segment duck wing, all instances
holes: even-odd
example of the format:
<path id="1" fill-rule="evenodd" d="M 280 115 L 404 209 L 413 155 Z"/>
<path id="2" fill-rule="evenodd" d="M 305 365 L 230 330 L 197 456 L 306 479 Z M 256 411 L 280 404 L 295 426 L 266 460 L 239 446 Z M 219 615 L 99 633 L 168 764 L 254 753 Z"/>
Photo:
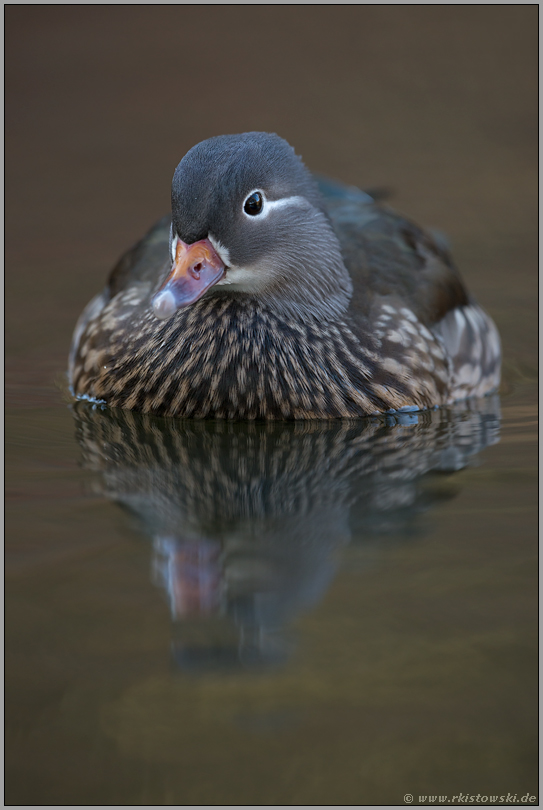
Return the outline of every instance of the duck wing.
<path id="1" fill-rule="evenodd" d="M 352 279 L 354 291 L 349 313 L 353 318 L 370 317 L 377 305 L 388 304 L 395 308 L 399 306 L 408 308 L 425 327 L 430 328 L 443 319 L 449 311 L 468 304 L 470 299 L 459 274 L 453 263 L 445 239 L 421 228 L 411 221 L 384 205 L 380 204 L 366 192 L 322 178 L 316 178 L 324 197 L 330 217 L 341 247 L 343 257 Z"/>
<path id="2" fill-rule="evenodd" d="M 124 253 L 112 270 L 108 279 L 106 290 L 109 300 L 118 293 L 136 284 L 156 284 L 165 273 L 171 264 L 169 256 L 169 243 L 171 219 L 170 215 L 165 215 L 131 248 Z"/>
<path id="3" fill-rule="evenodd" d="M 169 215 L 163 217 L 131 248 L 124 253 L 111 271 L 105 288 L 90 301 L 83 311 L 75 327 L 69 356 L 68 371 L 69 379 L 73 382 L 80 346 L 80 340 L 88 325 L 93 321 L 99 322 L 104 309 L 115 295 L 121 292 L 131 291 L 132 303 L 136 308 L 146 306 L 150 293 L 167 273 L 171 264 L 169 260 L 169 240 L 171 219 Z"/>
<path id="4" fill-rule="evenodd" d="M 446 401 L 450 402 L 470 396 L 481 396 L 496 389 L 500 380 L 501 346 L 498 332 L 492 320 L 468 293 L 450 255 L 448 246 L 444 237 L 421 228 L 406 218 L 372 199 L 369 194 L 327 180 L 321 187 L 346 265 L 353 281 L 353 293 L 348 314 L 361 341 L 377 339 L 383 352 L 398 362 L 398 368 L 406 368 L 428 350 L 427 364 L 447 368 L 448 390 Z"/>

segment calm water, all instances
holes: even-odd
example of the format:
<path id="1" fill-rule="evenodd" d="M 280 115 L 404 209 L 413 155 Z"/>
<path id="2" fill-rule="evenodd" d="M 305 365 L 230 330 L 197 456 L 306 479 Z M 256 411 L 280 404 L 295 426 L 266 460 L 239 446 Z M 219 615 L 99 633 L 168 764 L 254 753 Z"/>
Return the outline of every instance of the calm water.
<path id="1" fill-rule="evenodd" d="M 26 7 L 7 10 L 6 609 L 6 804 L 402 804 L 406 795 L 537 795 L 537 426 L 535 147 L 535 7 L 394 7 L 286 8 Z M 208 135 L 254 128 L 278 131 L 294 144 L 313 168 L 361 185 L 397 187 L 393 204 L 426 224 L 448 231 L 467 283 L 498 323 L 504 346 L 504 380 L 499 396 L 397 421 L 254 425 L 155 420 L 69 401 L 63 377 L 73 324 L 121 251 L 167 209 L 171 171 L 186 149 Z M 206 53 L 196 71 L 194 42 Z M 179 36 L 193 45 L 179 50 Z"/>

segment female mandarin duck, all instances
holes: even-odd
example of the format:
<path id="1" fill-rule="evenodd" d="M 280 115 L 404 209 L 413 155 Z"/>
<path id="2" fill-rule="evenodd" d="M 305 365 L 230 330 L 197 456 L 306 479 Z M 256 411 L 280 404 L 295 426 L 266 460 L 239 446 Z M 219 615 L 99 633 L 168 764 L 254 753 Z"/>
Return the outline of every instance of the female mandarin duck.
<path id="1" fill-rule="evenodd" d="M 80 318 L 74 334 L 69 373 L 74 396 L 98 400 L 112 406 L 175 417 L 246 419 L 295 419 L 357 417 L 393 411 L 431 408 L 493 391 L 500 380 L 500 340 L 494 323 L 468 294 L 445 248 L 430 235 L 399 215 L 379 205 L 366 193 L 325 182 L 318 184 L 285 140 L 268 133 L 248 133 L 209 139 L 191 149 L 176 168 L 172 186 L 172 217 L 161 220 L 113 269 L 106 289 L 91 301 Z"/>

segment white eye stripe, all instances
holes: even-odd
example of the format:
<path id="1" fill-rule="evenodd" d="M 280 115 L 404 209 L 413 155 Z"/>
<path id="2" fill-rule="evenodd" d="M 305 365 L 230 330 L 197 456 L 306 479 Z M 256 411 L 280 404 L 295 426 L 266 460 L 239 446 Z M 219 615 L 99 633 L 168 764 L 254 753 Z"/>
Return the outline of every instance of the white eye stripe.
<path id="1" fill-rule="evenodd" d="M 301 196 L 294 196 L 283 198 L 276 200 L 268 200 L 263 192 L 259 189 L 255 189 L 249 193 L 245 199 L 242 210 L 247 219 L 254 220 L 260 220 L 267 217 L 271 211 L 292 205 L 298 205 L 306 202 L 305 198 Z M 256 193 L 260 194 L 262 196 L 263 204 L 262 210 L 257 214 L 247 214 L 244 209 L 245 204 L 250 197 Z"/>
<path id="2" fill-rule="evenodd" d="M 273 201 L 266 201 L 266 206 L 269 210 L 273 210 L 285 207 L 292 205 L 297 205 L 306 202 L 304 198 L 300 196 L 293 196 L 291 197 L 285 198 Z"/>

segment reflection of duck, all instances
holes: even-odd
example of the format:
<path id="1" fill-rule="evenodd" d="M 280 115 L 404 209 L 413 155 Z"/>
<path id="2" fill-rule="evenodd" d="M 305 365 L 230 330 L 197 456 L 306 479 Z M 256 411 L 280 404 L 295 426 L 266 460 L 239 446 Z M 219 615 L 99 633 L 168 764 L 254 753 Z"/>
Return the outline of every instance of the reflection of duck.
<path id="1" fill-rule="evenodd" d="M 499 384 L 500 351 L 498 334 L 490 318 L 470 299 L 444 247 L 408 220 L 378 205 L 365 193 L 323 181 L 319 188 L 291 147 L 276 135 L 251 133 L 209 139 L 190 150 L 175 171 L 172 189 L 172 220 L 165 218 L 113 269 L 107 288 L 89 304 L 75 330 L 69 373 L 75 396 L 100 399 L 113 406 L 165 415 L 256 419 L 353 417 L 392 410 L 426 408 L 488 393 Z"/>
<path id="2" fill-rule="evenodd" d="M 273 659 L 282 653 L 282 627 L 322 598 L 334 574 L 336 551 L 350 541 L 353 533 L 358 542 L 374 537 L 411 535 L 416 528 L 416 515 L 442 497 L 442 487 L 436 493 L 422 481 L 430 471 L 454 471 L 466 466 L 473 455 L 498 439 L 499 416 L 497 396 L 440 410 L 368 420 L 251 423 L 192 420 L 166 420 L 131 412 L 77 403 L 74 410 L 84 466 L 100 474 L 94 489 L 125 507 L 135 516 L 140 529 L 154 541 L 154 579 L 166 592 L 179 637 L 178 656 L 183 665 Z"/>

